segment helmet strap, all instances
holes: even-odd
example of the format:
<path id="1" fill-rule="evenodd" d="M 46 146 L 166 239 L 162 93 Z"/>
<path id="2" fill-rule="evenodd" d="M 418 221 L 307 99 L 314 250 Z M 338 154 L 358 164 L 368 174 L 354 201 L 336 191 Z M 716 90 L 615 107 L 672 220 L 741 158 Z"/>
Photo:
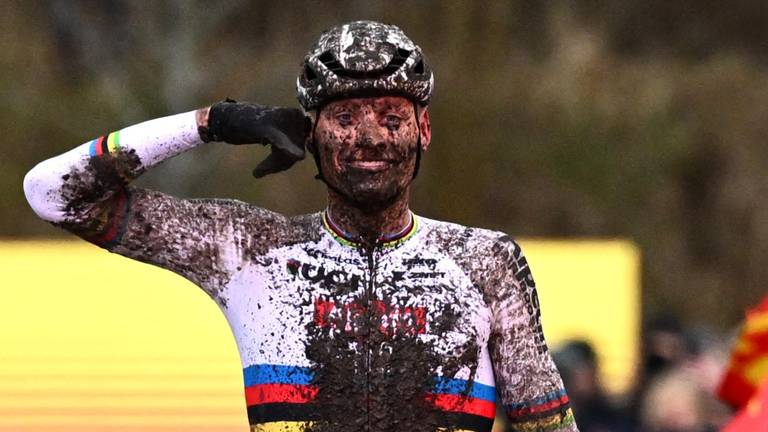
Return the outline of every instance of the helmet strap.
<path id="1" fill-rule="evenodd" d="M 418 104 L 414 102 L 414 110 L 416 118 L 417 132 L 417 140 L 416 159 L 413 174 L 411 179 L 411 183 L 415 179 L 419 171 L 422 152 L 421 137 L 421 133 L 419 117 L 421 113 L 420 112 Z"/>

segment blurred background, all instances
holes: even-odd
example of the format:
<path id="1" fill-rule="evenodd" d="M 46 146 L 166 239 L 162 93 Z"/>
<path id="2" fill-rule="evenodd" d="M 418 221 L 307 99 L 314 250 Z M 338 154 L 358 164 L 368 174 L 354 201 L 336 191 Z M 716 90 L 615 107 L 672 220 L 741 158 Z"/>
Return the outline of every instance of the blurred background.
<path id="1" fill-rule="evenodd" d="M 61 239 L 69 236 L 38 220 L 26 204 L 21 187 L 22 177 L 34 164 L 105 133 L 151 118 L 194 109 L 228 97 L 268 104 L 297 106 L 294 83 L 301 59 L 322 30 L 351 19 L 372 19 L 397 24 L 423 48 L 436 74 L 436 91 L 431 108 L 433 139 L 414 189 L 414 210 L 428 217 L 506 231 L 515 237 L 571 239 L 628 239 L 642 254 L 640 308 L 642 364 L 638 364 L 639 377 L 660 358 L 688 367 L 709 352 L 723 364 L 728 340 L 749 306 L 758 303 L 768 285 L 768 199 L 768 145 L 768 7 L 760 0 L 720 2 L 682 0 L 462 1 L 218 1 L 12 1 L 0 3 L 0 147 L 0 239 Z M 325 206 L 324 190 L 309 159 L 288 172 L 255 181 L 249 172 L 266 153 L 261 147 L 209 145 L 174 159 L 137 180 L 140 185 L 187 197 L 233 197 L 291 215 L 314 211 Z M 591 365 L 589 347 L 565 345 L 566 360 Z M 579 309 L 568 318 L 579 321 Z"/>

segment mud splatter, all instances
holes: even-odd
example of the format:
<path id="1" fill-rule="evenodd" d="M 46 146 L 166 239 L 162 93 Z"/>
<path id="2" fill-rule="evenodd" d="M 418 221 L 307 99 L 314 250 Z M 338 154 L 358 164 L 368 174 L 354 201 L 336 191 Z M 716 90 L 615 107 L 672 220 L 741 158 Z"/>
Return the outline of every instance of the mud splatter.
<path id="1" fill-rule="evenodd" d="M 323 33 L 316 44 L 305 57 L 302 73 L 299 75 L 298 98 L 303 107 L 308 110 L 316 107 L 323 101 L 342 95 L 348 97 L 355 94 L 388 93 L 404 93 L 426 105 L 431 97 L 433 79 L 431 69 L 427 66 L 421 49 L 408 38 L 398 27 L 370 21 L 357 21 L 335 27 Z M 332 69 L 321 65 L 321 59 L 333 60 L 346 70 L 361 73 L 375 73 L 367 79 L 340 79 Z M 381 73 L 398 54 L 407 56 L 399 68 L 391 74 Z"/>
<path id="2" fill-rule="evenodd" d="M 71 171 L 63 176 L 61 190 L 56 192 L 61 196 L 51 198 L 55 201 L 64 201 L 65 221 L 56 225 L 68 230 L 88 240 L 93 239 L 103 233 L 109 220 L 115 216 L 117 204 L 116 195 L 124 189 L 126 184 L 141 172 L 141 161 L 134 151 L 130 151 L 101 157 L 91 157 L 84 166 L 73 167 Z"/>
<path id="3" fill-rule="evenodd" d="M 319 238 L 319 219 L 316 214 L 289 218 L 239 201 L 212 199 L 180 199 L 159 192 L 130 187 L 125 185 L 142 172 L 141 163 L 134 150 L 92 158 L 83 166 L 74 168 L 62 178 L 63 182 L 60 193 L 65 204 L 66 220 L 57 225 L 93 242 L 100 238 L 117 215 L 119 194 L 130 196 L 130 205 L 119 229 L 121 236 L 112 244 L 98 244 L 119 254 L 168 269 L 185 277 L 201 287 L 219 303 L 226 308 L 227 300 L 225 288 L 231 277 L 231 268 L 242 266 L 242 262 L 258 262 L 268 249 Z"/>
<path id="4" fill-rule="evenodd" d="M 448 406 L 438 409 L 428 395 L 434 390 L 436 377 L 459 377 L 468 383 L 461 395 L 467 396 L 478 373 L 481 353 L 486 347 L 492 359 L 497 386 L 503 404 L 526 403 L 563 388 L 541 333 L 539 304 L 530 270 L 518 246 L 500 233 L 425 220 L 422 232 L 395 249 L 356 250 L 336 244 L 323 230 L 320 213 L 289 218 L 242 202 L 226 200 L 186 200 L 124 185 L 141 170 L 138 158 L 132 152 L 90 161 L 85 168 L 74 170 L 63 177 L 62 196 L 66 198 L 67 219 L 63 226 L 85 237 L 99 235 L 117 214 L 116 197 L 127 195 L 130 201 L 118 241 L 109 250 L 174 271 L 197 284 L 222 305 L 229 319 L 236 315 L 243 327 L 232 327 L 244 352 L 250 352 L 247 364 L 258 364 L 266 356 L 293 364 L 312 364 L 312 383 L 318 390 L 312 403 L 316 421 L 306 429 L 313 432 L 347 430 L 375 432 L 397 430 L 422 431 L 458 428 L 458 418 Z M 253 279 L 233 280 L 242 270 L 281 284 L 265 287 L 267 293 L 251 306 L 229 307 L 232 289 L 242 295 L 252 289 Z M 260 342 L 242 336 L 260 323 L 243 318 L 255 310 L 276 317 L 276 327 Z M 279 324 L 288 322 L 297 319 L 296 335 L 281 333 Z M 333 311 L 317 316 L 317 301 L 333 305 Z M 298 260 L 282 254 L 300 252 Z"/>
<path id="5" fill-rule="evenodd" d="M 329 212 L 336 223 L 352 236 L 372 247 L 383 234 L 396 232 L 409 222 L 408 200 L 416 162 L 419 143 L 419 127 L 415 108 L 412 102 L 404 98 L 394 97 L 381 97 L 372 99 L 347 99 L 330 103 L 320 111 L 314 133 L 315 147 L 314 151 L 321 169 L 323 179 L 329 187 Z M 387 165 L 382 170 L 374 170 L 359 167 L 359 163 L 372 161 Z"/>
<path id="6" fill-rule="evenodd" d="M 397 271 L 386 274 L 372 286 L 370 276 L 376 274 L 376 267 L 372 263 L 368 275 L 361 280 L 356 277 L 340 278 L 341 284 L 334 283 L 334 278 L 322 277 L 324 272 L 317 269 L 310 275 L 317 284 L 315 290 L 328 293 L 319 300 L 321 315 L 306 325 L 307 335 L 306 356 L 313 364 L 314 384 L 319 390 L 314 402 L 319 420 L 307 427 L 307 431 L 318 432 L 346 430 L 365 431 L 384 431 L 401 430 L 433 432 L 441 427 L 451 431 L 454 426 L 450 413 L 436 407 L 428 395 L 434 390 L 436 376 L 454 377 L 461 368 L 469 369 L 469 376 L 474 378 L 478 363 L 479 346 L 473 336 L 461 345 L 451 347 L 448 353 L 436 346 L 438 342 L 445 343 L 451 332 L 474 333 L 465 328 L 461 308 L 455 308 L 450 294 L 452 287 L 439 284 L 412 287 L 398 282 L 396 275 L 406 273 Z M 431 292 L 437 299 L 420 308 L 409 303 L 413 292 Z M 374 253 L 361 250 L 362 254 L 374 261 Z M 473 382 L 470 377 L 464 394 L 470 391 Z M 349 280 L 356 281 L 353 288 Z"/>
<path id="7" fill-rule="evenodd" d="M 319 390 L 315 403 L 322 419 L 307 430 L 314 432 L 347 430 L 364 431 L 389 431 L 393 430 L 434 431 L 437 425 L 435 409 L 426 402 L 425 395 L 433 384 L 431 378 L 440 360 L 431 350 L 429 345 L 419 340 L 417 336 L 399 333 L 391 337 L 380 331 L 376 313 L 362 314 L 351 323 L 336 323 L 343 329 L 345 325 L 350 324 L 353 331 L 346 332 L 333 327 L 323 328 L 313 325 L 308 328 L 310 342 L 307 347 L 306 356 L 315 363 L 313 384 L 317 385 Z M 352 304 L 356 309 L 365 310 L 365 302 L 361 299 L 354 299 Z"/>
<path id="8" fill-rule="evenodd" d="M 494 373 L 502 404 L 508 405 L 515 403 L 532 404 L 534 400 L 552 392 L 562 391 L 563 385 L 557 369 L 548 352 L 541 323 L 541 311 L 535 283 L 527 261 L 519 245 L 506 235 L 502 233 L 453 225 L 453 229 L 432 231 L 433 240 L 443 245 L 481 291 L 486 302 L 494 313 L 488 345 L 494 364 Z M 569 406 L 567 402 L 558 408 L 557 414 L 564 423 L 569 420 Z M 513 419 L 518 422 L 527 419 Z"/>

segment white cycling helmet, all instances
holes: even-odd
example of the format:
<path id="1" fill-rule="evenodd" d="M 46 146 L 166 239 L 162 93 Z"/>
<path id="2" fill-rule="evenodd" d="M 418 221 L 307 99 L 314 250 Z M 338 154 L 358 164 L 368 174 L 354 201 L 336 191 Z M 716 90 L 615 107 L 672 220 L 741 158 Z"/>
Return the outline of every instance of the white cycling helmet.
<path id="1" fill-rule="evenodd" d="M 433 73 L 425 61 L 421 48 L 410 40 L 398 27 L 371 21 L 356 21 L 335 27 L 323 33 L 319 40 L 306 56 L 302 64 L 302 69 L 297 79 L 298 101 L 306 111 L 316 109 L 333 100 L 341 98 L 386 95 L 402 95 L 423 106 L 428 105 L 433 89 Z"/>

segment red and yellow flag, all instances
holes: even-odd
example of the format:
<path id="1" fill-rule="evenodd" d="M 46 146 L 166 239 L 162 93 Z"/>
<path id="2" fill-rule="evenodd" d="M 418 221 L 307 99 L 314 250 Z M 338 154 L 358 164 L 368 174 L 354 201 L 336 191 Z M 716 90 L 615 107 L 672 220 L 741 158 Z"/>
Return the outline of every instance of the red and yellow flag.
<path id="1" fill-rule="evenodd" d="M 719 386 L 718 394 L 721 399 L 736 408 L 740 409 L 745 407 L 768 377 L 768 296 L 763 299 L 761 304 L 747 312 L 747 316 L 739 337 L 733 349 L 729 366 Z"/>
<path id="2" fill-rule="evenodd" d="M 733 419 L 721 432 L 768 432 L 768 379 L 763 382 L 758 392 L 754 394 L 743 409 L 739 411 Z"/>

